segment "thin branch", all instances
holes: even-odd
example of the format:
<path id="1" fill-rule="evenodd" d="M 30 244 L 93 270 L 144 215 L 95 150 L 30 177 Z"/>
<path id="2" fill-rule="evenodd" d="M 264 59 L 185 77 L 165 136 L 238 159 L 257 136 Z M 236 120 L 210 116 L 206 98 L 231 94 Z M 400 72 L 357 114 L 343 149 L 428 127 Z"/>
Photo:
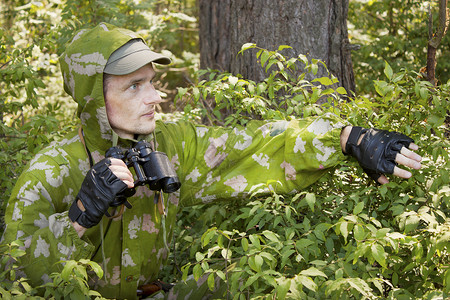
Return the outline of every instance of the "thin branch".
<path id="1" fill-rule="evenodd" d="M 440 0 L 439 3 L 439 21 L 438 28 L 436 34 L 435 33 L 433 37 L 429 42 L 429 43 L 433 48 L 437 48 L 439 45 L 443 37 L 446 33 L 448 27 L 447 26 L 447 0 Z"/>

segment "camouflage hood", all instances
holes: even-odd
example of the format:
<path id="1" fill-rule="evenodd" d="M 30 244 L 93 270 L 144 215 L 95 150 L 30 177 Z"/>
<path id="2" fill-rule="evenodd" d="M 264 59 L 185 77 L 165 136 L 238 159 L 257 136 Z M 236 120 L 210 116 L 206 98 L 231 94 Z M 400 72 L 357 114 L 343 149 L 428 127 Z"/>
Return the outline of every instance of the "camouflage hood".
<path id="1" fill-rule="evenodd" d="M 66 46 L 66 48 L 59 60 L 64 81 L 64 89 L 78 104 L 77 114 L 80 119 L 86 143 L 90 151 L 97 151 L 102 155 L 112 146 L 113 136 L 113 131 L 109 123 L 106 112 L 103 90 L 103 71 L 108 59 L 113 52 L 132 39 L 141 38 L 134 32 L 105 23 L 101 23 L 94 28 L 80 30 Z"/>

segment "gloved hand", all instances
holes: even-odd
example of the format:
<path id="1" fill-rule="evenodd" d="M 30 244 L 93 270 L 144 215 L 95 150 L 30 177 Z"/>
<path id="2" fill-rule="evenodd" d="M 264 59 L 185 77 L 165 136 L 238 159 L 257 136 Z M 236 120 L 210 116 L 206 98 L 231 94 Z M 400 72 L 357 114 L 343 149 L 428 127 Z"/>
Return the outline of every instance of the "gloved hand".
<path id="1" fill-rule="evenodd" d="M 397 170 L 404 171 L 396 167 L 398 163 L 418 169 L 420 166 L 421 157 L 407 149 L 415 142 L 407 136 L 397 132 L 390 132 L 385 130 L 373 129 L 367 129 L 360 127 L 353 127 L 345 145 L 345 153 L 355 157 L 365 172 L 373 179 L 377 182 L 381 183 L 379 179 L 384 174 L 392 174 L 407 178 L 408 176 L 401 173 L 396 175 Z"/>
<path id="2" fill-rule="evenodd" d="M 69 217 L 74 223 L 75 221 L 85 228 L 89 228 L 99 223 L 110 206 L 115 204 L 119 200 L 115 198 L 129 187 L 127 184 L 116 176 L 110 168 L 111 162 L 111 158 L 105 158 L 92 167 L 87 174 L 82 184 L 79 192 L 69 211 Z M 82 212 L 77 203 L 79 199 L 86 210 Z"/>

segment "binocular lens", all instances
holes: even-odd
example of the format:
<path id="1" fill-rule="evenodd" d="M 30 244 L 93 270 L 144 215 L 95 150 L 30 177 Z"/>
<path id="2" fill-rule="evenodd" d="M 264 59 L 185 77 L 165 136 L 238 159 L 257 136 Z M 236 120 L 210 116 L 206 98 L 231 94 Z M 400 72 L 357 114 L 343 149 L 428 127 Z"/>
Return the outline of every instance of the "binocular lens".
<path id="1" fill-rule="evenodd" d="M 155 152 L 150 153 L 147 157 L 147 161 L 142 164 L 143 169 L 147 178 L 147 182 L 149 185 L 151 190 L 162 190 L 166 193 L 170 193 L 174 192 L 180 188 L 181 184 L 174 169 L 173 168 L 166 154 L 161 152 Z"/>
<path id="2" fill-rule="evenodd" d="M 176 191 L 180 188 L 181 184 L 177 176 L 174 177 L 165 178 L 163 179 L 164 183 L 162 185 L 163 192 L 168 193 L 172 193 Z"/>

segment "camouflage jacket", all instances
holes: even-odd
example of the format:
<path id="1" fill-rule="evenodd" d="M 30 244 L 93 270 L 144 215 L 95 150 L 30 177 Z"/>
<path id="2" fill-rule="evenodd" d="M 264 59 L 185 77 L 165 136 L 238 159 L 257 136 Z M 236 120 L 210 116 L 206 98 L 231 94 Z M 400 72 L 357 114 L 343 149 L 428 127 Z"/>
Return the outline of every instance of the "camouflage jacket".
<path id="1" fill-rule="evenodd" d="M 88 258 L 106 267 L 104 277 L 92 283 L 104 297 L 135 298 L 138 285 L 156 280 L 160 269 L 169 256 L 163 240 L 170 241 L 175 224 L 177 207 L 237 198 L 245 199 L 253 185 L 274 180 L 281 181 L 274 187 L 280 194 L 298 191 L 317 181 L 324 173 L 344 159 L 340 146 L 340 133 L 344 122 L 332 114 L 299 120 L 266 122 L 254 121 L 244 127 L 228 128 L 203 126 L 188 122 L 157 122 L 155 134 L 158 150 L 166 153 L 174 165 L 183 187 L 177 192 L 163 196 L 167 215 L 164 222 L 153 200 L 153 193 L 147 186 L 138 187 L 136 194 L 128 199 L 132 206 L 119 217 L 112 219 L 104 217 L 101 224 L 88 229 L 80 239 L 68 218 L 68 210 L 79 190 L 85 175 L 90 168 L 89 151 L 94 164 L 103 158 L 105 151 L 112 146 L 112 130 L 107 120 L 103 94 L 103 68 L 110 54 L 130 39 L 138 37 L 132 32 L 103 23 L 91 30 L 81 30 L 68 45 L 60 60 L 66 90 L 78 104 L 78 114 L 86 150 L 78 130 L 45 148 L 31 160 L 17 182 L 7 206 L 5 215 L 6 227 L 2 241 L 7 243 L 19 238 L 25 241 L 26 256 L 23 261 L 25 275 L 34 285 L 49 281 L 51 272 L 62 270 L 60 260 Z M 119 139 L 118 146 L 129 147 L 133 141 Z M 102 228 L 104 244 L 102 255 L 100 226 Z"/>

